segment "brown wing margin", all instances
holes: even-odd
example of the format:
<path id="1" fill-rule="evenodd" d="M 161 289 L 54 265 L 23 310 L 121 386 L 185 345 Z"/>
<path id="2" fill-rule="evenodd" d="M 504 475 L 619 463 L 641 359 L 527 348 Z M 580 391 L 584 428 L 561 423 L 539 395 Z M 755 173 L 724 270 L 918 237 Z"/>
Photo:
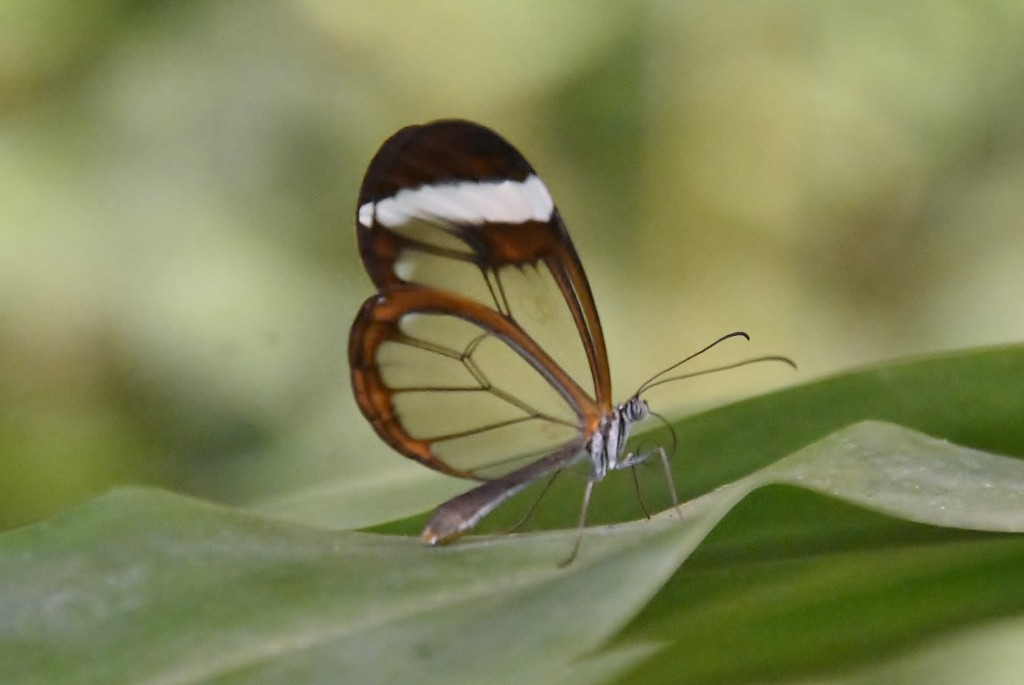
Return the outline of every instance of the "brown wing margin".
<path id="1" fill-rule="evenodd" d="M 581 337 L 594 379 L 597 405 L 609 410 L 612 402 L 610 372 L 606 347 L 598 312 L 589 283 L 578 256 L 556 208 L 549 225 L 556 226 L 564 240 L 551 242 L 544 258 L 573 314 L 574 321 Z"/>
<path id="2" fill-rule="evenodd" d="M 432 444 L 438 440 L 414 438 L 405 428 L 393 402 L 392 389 L 386 385 L 377 361 L 378 350 L 385 342 L 401 342 L 406 338 L 400 327 L 401 318 L 409 314 L 429 314 L 453 316 L 475 325 L 508 345 L 554 388 L 577 415 L 582 428 L 592 429 L 603 413 L 582 387 L 554 362 L 548 354 L 542 349 L 512 321 L 486 306 L 454 294 L 413 285 L 402 285 L 382 294 L 371 297 L 365 302 L 356 318 L 350 335 L 349 358 L 354 395 L 362 412 L 380 436 L 397 451 L 433 469 L 460 477 L 480 479 L 474 475 L 449 466 L 432 451 Z"/>

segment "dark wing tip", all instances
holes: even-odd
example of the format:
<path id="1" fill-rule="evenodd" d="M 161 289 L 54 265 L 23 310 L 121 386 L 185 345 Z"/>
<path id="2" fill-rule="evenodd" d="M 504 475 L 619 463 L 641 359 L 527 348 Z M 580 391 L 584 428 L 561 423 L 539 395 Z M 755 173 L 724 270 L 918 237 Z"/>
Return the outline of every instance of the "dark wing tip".
<path id="1" fill-rule="evenodd" d="M 501 136 L 485 126 L 464 120 L 447 119 L 402 128 L 385 141 L 372 159 L 363 180 L 359 196 L 359 205 L 389 197 L 403 189 L 435 184 L 454 183 L 462 181 L 524 180 L 535 171 L 521 154 Z"/>

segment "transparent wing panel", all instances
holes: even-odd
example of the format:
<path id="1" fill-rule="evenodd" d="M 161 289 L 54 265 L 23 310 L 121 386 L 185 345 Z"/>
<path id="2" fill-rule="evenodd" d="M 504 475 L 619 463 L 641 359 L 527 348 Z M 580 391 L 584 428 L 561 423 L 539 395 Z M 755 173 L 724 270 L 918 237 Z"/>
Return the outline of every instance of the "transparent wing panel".
<path id="1" fill-rule="evenodd" d="M 393 226 L 386 229 L 396 233 L 421 246 L 421 249 L 433 250 L 454 253 L 461 253 L 468 257 L 472 257 L 473 250 L 456 232 L 451 226 L 441 222 L 419 218 L 411 218 L 408 222 L 397 226 Z"/>
<path id="2" fill-rule="evenodd" d="M 500 298 L 503 294 L 510 317 L 530 336 L 574 379 L 593 396 L 597 395 L 583 343 L 566 299 L 545 263 L 520 267 L 506 267 L 499 270 L 495 277 Z"/>
<path id="3" fill-rule="evenodd" d="M 469 259 L 464 245 L 462 249 L 444 253 L 427 251 L 419 247 L 408 247 L 402 250 L 395 264 L 395 273 L 404 280 L 457 294 L 474 300 L 509 317 L 544 349 L 564 370 L 592 395 L 597 396 L 583 343 L 564 294 L 545 263 L 506 266 L 496 270 L 484 270 Z M 418 234 L 421 239 L 431 238 L 431 245 L 451 247 L 451 242 L 462 242 L 447 231 L 434 225 L 415 222 L 411 226 L 426 226 Z M 444 240 L 433 240 L 443 234 Z M 457 255 L 467 256 L 467 260 L 460 259 Z"/>
<path id="4" fill-rule="evenodd" d="M 481 269 L 474 261 L 475 255 L 470 246 L 460 237 L 455 229 L 421 220 L 414 220 L 391 230 L 411 240 L 399 253 L 394 264 L 395 275 L 402 280 L 456 293 L 492 307 L 496 307 L 494 298 Z"/>
<path id="5" fill-rule="evenodd" d="M 559 392 L 511 347 L 477 325 L 454 316 L 423 313 L 405 314 L 398 323 L 403 337 L 383 342 L 377 350 L 376 363 L 384 383 L 391 390 L 391 401 L 400 424 L 410 437 L 430 442 L 432 453 L 451 467 L 486 477 L 498 477 L 580 436 L 580 419 Z"/>
<path id="6" fill-rule="evenodd" d="M 522 423 L 496 428 L 491 431 L 436 443 L 434 447 L 437 454 L 445 462 L 483 478 L 497 478 L 527 465 L 553 452 L 562 446 L 580 437 L 577 430 L 562 426 L 532 420 Z M 505 449 L 501 455 L 493 455 L 494 444 L 504 445 Z M 580 439 L 579 458 L 586 456 Z M 483 454 L 492 455 L 485 461 L 480 460 Z"/>

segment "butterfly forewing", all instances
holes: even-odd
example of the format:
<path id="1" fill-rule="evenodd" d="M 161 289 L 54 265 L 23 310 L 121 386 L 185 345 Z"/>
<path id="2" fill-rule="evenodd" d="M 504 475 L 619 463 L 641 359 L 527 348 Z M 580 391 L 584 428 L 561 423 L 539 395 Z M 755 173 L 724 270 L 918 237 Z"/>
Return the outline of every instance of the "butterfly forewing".
<path id="1" fill-rule="evenodd" d="M 404 129 L 383 144 L 364 178 L 357 218 L 360 249 L 366 268 L 380 293 L 366 302 L 353 326 L 349 353 L 358 404 L 380 434 L 396 449 L 434 468 L 469 477 L 495 478 L 532 462 L 567 444 L 578 444 L 610 404 L 606 352 L 590 289 L 575 252 L 546 188 L 526 161 L 498 135 L 473 123 L 451 121 Z"/>

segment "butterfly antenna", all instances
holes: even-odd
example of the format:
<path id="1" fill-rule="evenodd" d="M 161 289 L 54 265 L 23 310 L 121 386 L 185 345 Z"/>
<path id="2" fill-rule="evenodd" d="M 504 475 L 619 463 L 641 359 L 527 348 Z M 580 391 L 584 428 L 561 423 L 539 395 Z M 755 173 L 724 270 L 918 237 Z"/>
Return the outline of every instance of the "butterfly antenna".
<path id="1" fill-rule="evenodd" d="M 775 355 L 768 355 L 749 359 L 734 363 L 693 372 L 664 378 L 654 381 L 649 381 L 643 385 L 641 391 L 645 391 L 662 384 L 683 379 L 691 378 L 758 363 L 767 362 L 780 362 L 789 366 L 795 370 L 798 368 L 795 362 L 788 357 Z"/>
<path id="2" fill-rule="evenodd" d="M 720 337 L 701 349 L 691 354 L 670 366 L 660 371 L 640 385 L 635 395 L 640 395 L 648 389 L 660 383 L 655 382 L 658 378 L 706 352 L 720 344 L 732 338 L 741 337 L 748 341 L 750 340 L 750 336 L 744 331 L 735 331 Z"/>

